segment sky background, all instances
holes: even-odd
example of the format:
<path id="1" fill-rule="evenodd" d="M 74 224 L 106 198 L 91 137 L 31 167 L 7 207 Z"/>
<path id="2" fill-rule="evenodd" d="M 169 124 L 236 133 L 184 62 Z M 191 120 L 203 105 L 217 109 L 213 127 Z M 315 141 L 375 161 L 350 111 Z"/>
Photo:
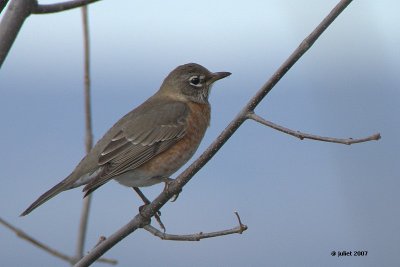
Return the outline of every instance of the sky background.
<path id="1" fill-rule="evenodd" d="M 162 241 L 140 229 L 112 248 L 105 256 L 119 260 L 120 266 L 400 266 L 399 158 L 400 154 L 400 74 L 400 3 L 395 0 L 353 2 L 278 84 L 255 110 L 266 119 L 293 129 L 324 136 L 361 138 L 377 132 L 382 134 L 382 140 L 348 146 L 307 140 L 302 141 L 248 120 L 204 168 L 184 188 L 178 200 L 162 207 L 162 218 L 168 233 L 179 234 L 216 231 L 236 226 L 237 222 L 233 212 L 237 211 L 249 229 L 241 235 L 233 235 L 194 242 Z M 160 1 L 104 1 L 90 5 L 91 63 L 94 138 L 99 139 L 113 123 L 156 91 L 167 74 L 178 65 L 190 62 L 200 63 L 212 71 L 230 71 L 233 75 L 216 83 L 211 94 L 212 122 L 196 156 L 208 146 L 289 55 L 329 12 L 338 1 L 325 0 L 287 1 Z M 26 217 L 17 216 L 36 198 L 69 174 L 84 154 L 82 34 L 80 9 L 49 15 L 33 15 L 27 19 L 0 72 L 0 161 L 1 167 L 0 216 L 45 243 L 68 254 L 74 254 L 82 195 L 80 188 L 62 193 Z M 86 250 L 94 247 L 100 235 L 109 236 L 136 215 L 140 200 L 131 190 L 111 181 L 96 191 L 92 202 Z M 3 266 L 69 266 L 64 262 L 51 256 L 17 237 L 0 225 L 0 258 Z M 331 251 L 369 251 L 365 257 L 332 257 Z M 156 197 L 164 185 L 143 189 L 150 198 Z"/>

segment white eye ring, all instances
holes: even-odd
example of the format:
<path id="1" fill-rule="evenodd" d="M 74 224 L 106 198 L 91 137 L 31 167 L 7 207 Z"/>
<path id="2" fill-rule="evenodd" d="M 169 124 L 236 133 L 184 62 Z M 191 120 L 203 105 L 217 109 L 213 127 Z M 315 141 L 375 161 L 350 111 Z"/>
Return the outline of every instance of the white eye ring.
<path id="1" fill-rule="evenodd" d="M 189 79 L 190 86 L 191 85 L 197 87 L 201 87 L 202 85 L 202 83 L 203 77 L 196 75 L 195 76 L 191 76 Z"/>

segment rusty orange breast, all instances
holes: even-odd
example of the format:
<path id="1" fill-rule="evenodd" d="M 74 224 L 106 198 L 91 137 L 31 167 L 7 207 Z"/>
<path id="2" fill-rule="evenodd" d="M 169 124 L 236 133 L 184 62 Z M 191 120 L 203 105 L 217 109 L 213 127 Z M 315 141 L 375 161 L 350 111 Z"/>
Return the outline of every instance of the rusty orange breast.
<path id="1" fill-rule="evenodd" d="M 200 104 L 192 102 L 187 103 L 189 110 L 187 121 L 187 126 L 185 136 L 175 144 L 143 165 L 138 168 L 144 171 L 151 173 L 153 177 L 157 176 L 168 177 L 175 172 L 191 158 L 196 151 L 210 123 L 210 104 Z"/>

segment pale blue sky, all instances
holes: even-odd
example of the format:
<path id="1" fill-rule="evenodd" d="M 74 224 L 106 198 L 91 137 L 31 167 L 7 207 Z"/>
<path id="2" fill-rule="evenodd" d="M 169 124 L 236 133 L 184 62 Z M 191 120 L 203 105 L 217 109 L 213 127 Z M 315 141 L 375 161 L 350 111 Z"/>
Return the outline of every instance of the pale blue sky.
<path id="1" fill-rule="evenodd" d="M 352 3 L 256 109 L 257 113 L 274 122 L 293 129 L 327 136 L 356 138 L 379 132 L 383 135 L 380 141 L 349 146 L 296 139 L 250 121 L 245 123 L 212 160 L 195 177 L 184 189 L 177 202 L 167 204 L 162 210 L 162 217 L 169 233 L 182 234 L 225 229 L 237 225 L 233 211 L 238 211 L 249 228 L 245 233 L 191 243 L 162 241 L 143 231 L 138 231 L 114 247 L 106 256 L 118 259 L 121 266 L 395 266 L 400 264 L 399 201 L 400 101 L 400 31 L 399 2 L 395 0 L 376 1 L 366 0 Z M 198 62 L 213 71 L 231 71 L 232 76 L 215 84 L 210 100 L 213 109 L 211 126 L 196 156 L 209 145 L 248 100 L 331 9 L 337 1 L 209 1 L 104 1 L 89 6 L 92 53 L 93 123 L 96 141 L 118 119 L 156 91 L 164 78 L 175 66 L 189 62 Z M 26 22 L 0 72 L 1 169 L 0 212 L 2 217 L 33 236 L 69 254 L 74 252 L 82 195 L 79 189 L 63 193 L 23 218 L 17 217 L 33 200 L 67 175 L 84 154 L 82 83 L 82 36 L 80 10 L 50 15 L 31 16 Z M 87 243 L 87 251 L 93 246 L 101 235 L 110 235 L 136 214 L 140 202 L 134 193 L 113 181 L 98 190 L 94 196 Z M 0 257 L 4 266 L 68 266 L 63 262 L 50 256 L 0 226 Z M 332 250 L 368 250 L 368 256 L 339 258 L 330 256 Z M 162 189 L 161 185 L 143 190 L 151 197 L 155 197 Z"/>

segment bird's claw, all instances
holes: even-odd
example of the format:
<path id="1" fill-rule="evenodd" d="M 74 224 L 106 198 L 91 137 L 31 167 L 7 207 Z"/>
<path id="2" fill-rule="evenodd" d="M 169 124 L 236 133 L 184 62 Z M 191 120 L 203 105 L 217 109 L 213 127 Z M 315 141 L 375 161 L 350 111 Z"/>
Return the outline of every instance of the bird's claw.
<path id="1" fill-rule="evenodd" d="M 164 225 L 161 220 L 160 215 L 161 217 L 161 212 L 159 211 L 157 211 L 154 216 L 154 217 L 162 230 L 163 230 L 164 234 L 166 231 L 166 229 Z M 144 207 L 145 207 L 149 204 L 145 204 L 139 207 L 139 214 L 144 218 L 146 218 L 142 212 Z M 151 219 L 150 219 L 143 225 L 147 225 L 151 223 Z"/>
<path id="2" fill-rule="evenodd" d="M 170 184 L 174 181 L 174 179 L 168 178 L 166 178 L 164 182 L 165 182 L 165 184 L 164 191 L 169 192 L 169 188 Z M 178 193 L 174 194 L 170 201 L 173 202 L 174 202 L 178 199 L 179 195 L 182 191 L 181 189 Z"/>

